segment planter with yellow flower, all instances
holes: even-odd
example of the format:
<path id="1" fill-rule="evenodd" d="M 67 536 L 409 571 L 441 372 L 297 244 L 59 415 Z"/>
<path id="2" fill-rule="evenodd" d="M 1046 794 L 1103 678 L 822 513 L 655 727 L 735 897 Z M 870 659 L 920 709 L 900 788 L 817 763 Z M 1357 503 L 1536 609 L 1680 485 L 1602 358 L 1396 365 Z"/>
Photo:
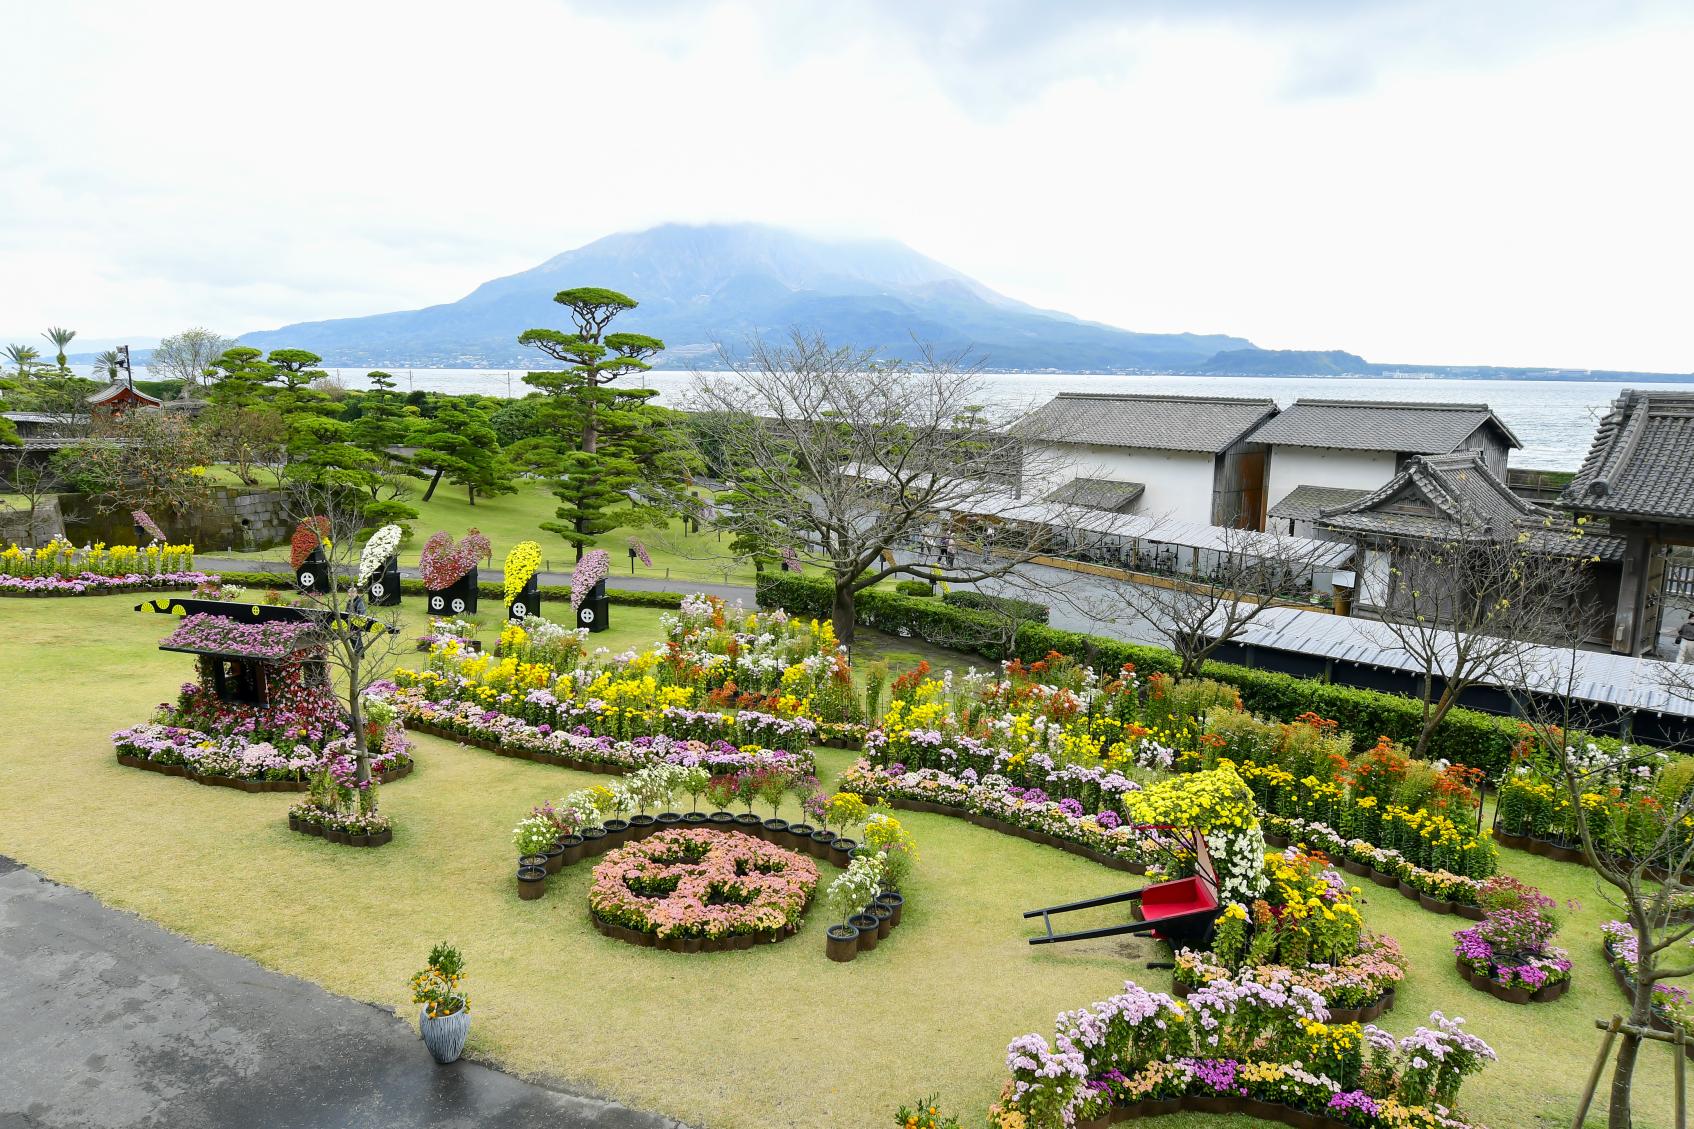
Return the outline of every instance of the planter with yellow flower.
<path id="1" fill-rule="evenodd" d="M 445 1065 L 456 1061 L 461 1055 L 470 1027 L 469 1001 L 463 987 L 464 971 L 461 953 L 452 945 L 438 944 L 430 951 L 427 967 L 413 977 L 411 984 L 413 1002 L 420 1005 L 420 1033 L 430 1053 L 437 1063 Z"/>
<path id="2" fill-rule="evenodd" d="M 510 550 L 504 562 L 503 596 L 508 620 L 521 625 L 525 618 L 539 613 L 538 576 L 541 563 L 541 548 L 537 541 L 529 540 L 518 543 Z"/>

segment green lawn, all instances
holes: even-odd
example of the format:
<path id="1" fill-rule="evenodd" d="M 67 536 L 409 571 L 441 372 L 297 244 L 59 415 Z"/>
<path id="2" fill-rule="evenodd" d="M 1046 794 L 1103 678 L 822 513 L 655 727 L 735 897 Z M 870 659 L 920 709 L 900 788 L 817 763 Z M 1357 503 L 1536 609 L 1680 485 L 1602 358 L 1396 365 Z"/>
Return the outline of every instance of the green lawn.
<path id="1" fill-rule="evenodd" d="M 923 857 L 902 928 L 874 952 L 843 966 L 824 959 L 820 918 L 790 942 L 750 952 L 690 956 L 635 949 L 601 937 L 586 924 L 587 865 L 562 873 L 542 901 L 520 903 L 513 888 L 510 827 L 529 805 L 601 778 L 420 738 L 416 773 L 383 789 L 382 804 L 398 823 L 393 844 L 365 852 L 291 834 L 281 818 L 292 797 L 217 789 L 117 766 L 105 735 L 143 718 L 190 674 L 189 659 L 153 649 L 164 623 L 129 611 L 136 597 L 0 601 L 8 664 L 0 718 L 0 852 L 181 933 L 412 1017 L 404 986 L 432 941 L 453 940 L 467 953 L 474 1015 L 472 1056 L 708 1126 L 881 1126 L 898 1103 L 936 1092 L 974 1128 L 1002 1078 L 1005 1043 L 1028 1030 L 1050 1034 L 1055 1013 L 1110 995 L 1126 977 L 1164 988 L 1170 973 L 1143 968 L 1158 949 L 1135 941 L 1031 949 L 1022 909 L 1119 890 L 1137 880 L 1066 854 L 935 815 L 906 815 Z M 1563 937 L 1576 963 L 1576 988 L 1556 1004 L 1514 1008 L 1460 982 L 1448 953 L 1457 919 L 1430 914 L 1392 892 L 1364 886 L 1367 920 L 1399 938 L 1413 966 L 1387 1028 L 1404 1035 L 1435 1007 L 1464 1017 L 1504 1060 L 1467 1085 L 1467 1108 L 1496 1129 L 1564 1125 L 1598 1042 L 1590 1021 L 1615 1012 L 1622 1001 L 1600 956 L 1596 926 L 1609 915 L 1585 869 L 1509 852 L 1509 871 L 1577 904 Z M 1650 1045 L 1638 1076 L 1638 1126 L 1669 1129 L 1670 1054 Z M 614 607 L 615 629 L 596 640 L 617 648 L 654 638 L 658 612 Z M 820 751 L 824 776 L 841 771 L 851 754 Z M 1217 1124 L 1214 1117 L 1186 1115 L 1162 1122 L 1178 1129 Z M 408 601 L 408 624 L 422 625 L 415 601 Z M 880 641 L 898 653 L 911 641 Z"/>
<path id="2" fill-rule="evenodd" d="M 428 503 L 422 500 L 427 481 L 413 480 L 414 492 L 407 501 L 423 515 L 413 525 L 416 535 L 399 553 L 402 565 L 415 565 L 425 540 L 434 532 L 444 529 L 458 539 L 475 526 L 492 542 L 495 568 L 499 566 L 512 546 L 525 539 L 541 543 L 546 571 L 569 572 L 574 565 L 574 550 L 558 536 L 540 529 L 541 522 L 554 520 L 557 501 L 542 483 L 521 482 L 517 494 L 480 498 L 470 505 L 465 490 L 443 483 Z M 728 537 L 708 530 L 697 534 L 686 532 L 680 520 L 673 520 L 665 528 L 617 529 L 600 536 L 598 545 L 612 555 L 612 584 L 632 574 L 626 539 L 634 535 L 646 545 L 653 563 L 651 568 L 635 560 L 633 574 L 657 579 L 753 585 L 755 573 L 750 565 L 736 563 L 727 553 Z M 258 559 L 286 560 L 286 545 L 250 554 Z M 227 468 L 212 468 L 227 475 Z"/>

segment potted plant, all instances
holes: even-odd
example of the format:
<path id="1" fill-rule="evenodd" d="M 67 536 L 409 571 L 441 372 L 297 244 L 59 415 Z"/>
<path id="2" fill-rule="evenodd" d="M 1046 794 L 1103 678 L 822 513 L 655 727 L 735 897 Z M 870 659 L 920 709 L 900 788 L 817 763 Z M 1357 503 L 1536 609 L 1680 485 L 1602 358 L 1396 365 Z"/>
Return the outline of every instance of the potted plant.
<path id="1" fill-rule="evenodd" d="M 822 858 L 827 857 L 829 844 L 837 837 L 827 826 L 827 798 L 820 792 L 812 792 L 802 803 L 802 809 L 808 818 L 817 821 L 817 829 L 811 832 L 808 841 L 803 845 L 806 851 L 816 857 Z"/>
<path id="2" fill-rule="evenodd" d="M 651 833 L 657 822 L 654 816 L 647 813 L 647 806 L 658 803 L 663 785 L 660 777 L 667 766 L 650 766 L 626 777 L 625 787 L 637 812 L 629 818 L 630 838 L 635 839 L 643 838 Z"/>
<path id="3" fill-rule="evenodd" d="M 420 1005 L 420 1031 L 426 1046 L 438 1064 L 454 1063 L 462 1052 L 470 1025 L 469 1000 L 463 988 L 464 972 L 462 957 L 454 946 L 438 943 L 430 952 L 427 967 L 415 975 L 411 983 L 413 1002 Z"/>
<path id="4" fill-rule="evenodd" d="M 707 820 L 706 814 L 698 810 L 700 796 L 706 791 L 711 778 L 709 772 L 703 767 L 697 765 L 683 768 L 678 778 L 678 790 L 691 796 L 691 809 L 681 817 L 684 823 L 693 826 L 704 824 Z"/>
<path id="5" fill-rule="evenodd" d="M 866 821 L 869 815 L 869 808 L 858 794 L 850 792 L 836 792 L 827 802 L 824 821 L 826 825 L 833 824 L 844 832 Z M 828 845 L 828 856 L 835 865 L 845 867 L 851 861 L 853 853 L 858 846 L 857 842 L 842 835 L 830 841 Z"/>
<path id="6" fill-rule="evenodd" d="M 753 805 L 760 795 L 760 780 L 758 774 L 750 770 L 737 774 L 735 780 L 736 786 L 735 795 L 745 806 L 746 810 L 735 815 L 736 830 L 762 837 L 762 822 L 753 810 Z"/>
<path id="7" fill-rule="evenodd" d="M 708 818 L 711 824 L 722 829 L 727 829 L 735 823 L 735 816 L 725 809 L 736 798 L 738 787 L 738 778 L 730 773 L 711 776 L 704 790 L 708 802 L 714 809 Z"/>
<path id="8" fill-rule="evenodd" d="M 540 815 L 533 813 L 520 821 L 513 829 L 513 837 L 521 866 L 540 866 L 545 868 L 550 863 L 546 853 L 557 839 L 556 829 L 551 821 Z"/>
<path id="9" fill-rule="evenodd" d="M 815 776 L 808 773 L 796 772 L 788 779 L 789 791 L 800 810 L 802 821 L 797 823 L 790 823 L 787 829 L 790 845 L 804 852 L 810 850 L 810 838 L 816 828 L 805 821 L 809 816 L 806 802 L 817 793 L 817 782 Z"/>
<path id="10" fill-rule="evenodd" d="M 759 794 L 772 808 L 772 817 L 763 822 L 765 837 L 774 843 L 783 844 L 787 842 L 788 822 L 780 817 L 780 806 L 790 789 L 789 773 L 779 769 L 768 769 L 759 775 L 758 788 Z"/>
<path id="11" fill-rule="evenodd" d="M 683 790 L 682 779 L 686 770 L 676 765 L 667 764 L 654 767 L 658 772 L 658 791 L 657 802 L 663 809 L 655 816 L 659 830 L 681 825 L 684 816 L 675 810 L 677 795 Z"/>
<path id="12" fill-rule="evenodd" d="M 596 793 L 599 810 L 604 817 L 602 823 L 606 833 L 606 844 L 608 848 L 620 845 L 629 838 L 630 822 L 623 817 L 632 804 L 629 790 L 620 782 L 607 785 L 601 785 L 592 790 Z"/>

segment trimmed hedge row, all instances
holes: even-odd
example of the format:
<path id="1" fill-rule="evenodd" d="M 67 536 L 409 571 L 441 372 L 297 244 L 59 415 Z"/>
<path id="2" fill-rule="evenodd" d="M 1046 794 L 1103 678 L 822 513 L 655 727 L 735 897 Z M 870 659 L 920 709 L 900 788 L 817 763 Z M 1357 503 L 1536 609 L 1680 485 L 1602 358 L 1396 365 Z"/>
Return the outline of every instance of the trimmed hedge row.
<path id="1" fill-rule="evenodd" d="M 623 606 L 648 607 L 674 610 L 680 607 L 684 594 L 675 592 L 622 590 L 607 588 L 607 596 L 610 603 Z M 251 587 L 283 589 L 291 586 L 289 575 L 264 572 L 223 572 L 218 574 L 225 582 Z M 538 585 L 538 596 L 544 601 L 569 602 L 571 594 L 569 586 Z M 503 585 L 496 582 L 483 582 L 478 585 L 479 598 L 501 602 L 504 598 Z M 401 579 L 402 594 L 422 597 L 426 591 L 423 582 L 417 579 Z"/>
<path id="2" fill-rule="evenodd" d="M 1044 625 L 1049 621 L 1050 610 L 1048 606 L 1034 601 L 991 595 L 967 589 L 955 589 L 942 596 L 945 603 L 966 609 L 986 611 L 1002 616 Z"/>
<path id="3" fill-rule="evenodd" d="M 908 598 L 873 590 L 860 593 L 857 600 L 858 623 L 892 633 L 916 635 L 940 646 L 969 651 L 996 662 L 1013 657 L 1032 663 L 1053 650 L 1076 658 L 1103 672 L 1115 671 L 1130 662 L 1142 676 L 1157 672 L 1174 676 L 1181 664 L 1167 649 L 1028 623 L 1020 624 L 1008 648 L 1006 624 L 998 617 L 930 600 Z M 1416 698 L 1213 661 L 1202 673 L 1237 689 L 1246 710 L 1287 720 L 1309 711 L 1334 720 L 1359 741 L 1371 743 L 1379 736 L 1414 745 L 1422 727 L 1422 702 Z M 1483 770 L 1492 777 L 1505 767 L 1522 730 L 1515 719 L 1464 708 L 1452 709 L 1434 735 L 1428 754 Z M 789 575 L 760 579 L 757 598 L 761 606 L 781 606 L 799 614 L 822 617 L 830 615 L 831 591 L 827 582 Z"/>

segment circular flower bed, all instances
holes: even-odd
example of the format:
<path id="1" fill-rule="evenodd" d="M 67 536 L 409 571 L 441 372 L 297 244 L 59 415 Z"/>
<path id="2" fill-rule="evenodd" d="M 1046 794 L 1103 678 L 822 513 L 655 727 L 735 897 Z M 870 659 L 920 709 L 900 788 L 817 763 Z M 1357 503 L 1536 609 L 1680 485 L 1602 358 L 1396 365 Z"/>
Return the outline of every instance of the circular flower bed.
<path id="1" fill-rule="evenodd" d="M 793 935 L 818 881 L 817 865 L 807 857 L 744 834 L 700 829 L 678 829 L 663 832 L 612 851 L 595 868 L 588 899 L 592 918 L 602 932 L 630 943 L 687 952 L 748 948 L 757 941 L 774 942 Z"/>

